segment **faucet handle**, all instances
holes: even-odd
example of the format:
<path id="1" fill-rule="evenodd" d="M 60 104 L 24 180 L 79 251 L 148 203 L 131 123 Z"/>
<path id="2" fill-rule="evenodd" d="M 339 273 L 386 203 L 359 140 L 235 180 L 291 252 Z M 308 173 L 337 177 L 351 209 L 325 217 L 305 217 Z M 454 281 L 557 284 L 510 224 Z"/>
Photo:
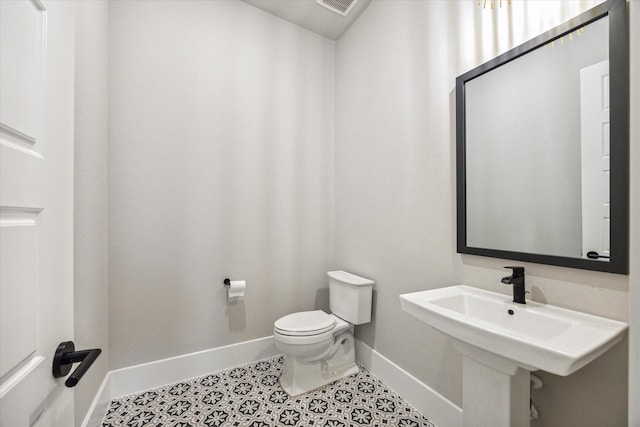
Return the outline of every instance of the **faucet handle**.
<path id="1" fill-rule="evenodd" d="M 506 268 L 514 270 L 512 276 L 508 276 L 501 279 L 502 283 L 510 285 L 513 285 L 513 303 L 526 304 L 525 296 L 526 292 L 525 287 L 525 280 L 524 267 L 520 266 L 507 266 Z"/>
<path id="2" fill-rule="evenodd" d="M 512 269 L 513 271 L 513 277 L 519 277 L 524 276 L 525 267 L 521 266 L 506 266 L 503 268 L 508 269 Z"/>

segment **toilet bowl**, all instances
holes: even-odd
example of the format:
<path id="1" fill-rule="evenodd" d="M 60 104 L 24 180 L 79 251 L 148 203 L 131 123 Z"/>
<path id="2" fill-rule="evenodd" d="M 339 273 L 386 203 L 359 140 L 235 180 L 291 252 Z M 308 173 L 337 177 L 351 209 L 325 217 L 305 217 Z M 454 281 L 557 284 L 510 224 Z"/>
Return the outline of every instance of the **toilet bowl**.
<path id="1" fill-rule="evenodd" d="M 355 361 L 354 325 L 370 322 L 371 294 L 373 281 L 341 271 L 328 272 L 330 279 L 330 303 L 332 315 L 320 310 L 299 312 L 287 315 L 274 322 L 274 337 L 276 346 L 285 356 L 283 371 L 280 380 L 281 387 L 290 395 L 295 396 L 310 391 L 342 378 L 358 373 L 358 368 Z"/>

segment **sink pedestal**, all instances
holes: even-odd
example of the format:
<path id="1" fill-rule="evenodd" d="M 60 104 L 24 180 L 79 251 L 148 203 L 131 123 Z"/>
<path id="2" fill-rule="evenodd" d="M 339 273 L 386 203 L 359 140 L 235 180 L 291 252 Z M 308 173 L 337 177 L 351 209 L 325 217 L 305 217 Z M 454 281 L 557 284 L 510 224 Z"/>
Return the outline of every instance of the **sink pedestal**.
<path id="1" fill-rule="evenodd" d="M 455 340 L 454 345 L 463 355 L 463 426 L 468 427 L 530 427 L 530 371 L 522 368 L 509 360 L 462 342 Z"/>

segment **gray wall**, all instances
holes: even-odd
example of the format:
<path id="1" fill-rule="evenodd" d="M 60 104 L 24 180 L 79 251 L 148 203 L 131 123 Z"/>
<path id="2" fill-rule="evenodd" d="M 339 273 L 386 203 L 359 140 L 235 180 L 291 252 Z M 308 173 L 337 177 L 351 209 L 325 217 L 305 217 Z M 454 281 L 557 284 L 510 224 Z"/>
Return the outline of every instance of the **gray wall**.
<path id="1" fill-rule="evenodd" d="M 108 88 L 107 84 L 108 52 L 108 3 L 104 1 L 76 2 L 76 48 L 75 107 L 74 250 L 74 321 L 76 348 L 101 348 L 103 352 L 75 389 L 75 425 L 80 424 L 108 369 L 109 349 L 108 340 L 107 229 L 107 108 Z"/>
<path id="2" fill-rule="evenodd" d="M 146 2 L 110 2 L 109 133 L 109 332 L 111 369 L 272 335 L 273 321 L 284 314 L 316 307 L 328 308 L 326 294 L 327 276 L 333 253 L 333 168 L 334 43 L 239 1 L 214 1 Z M 246 298 L 238 304 L 228 304 L 222 282 L 225 277 L 247 280 Z"/>
<path id="3" fill-rule="evenodd" d="M 510 7 L 512 28 L 505 27 L 504 9 L 486 10 L 467 2 L 429 1 L 373 2 L 336 46 L 336 259 L 339 266 L 374 278 L 377 296 L 373 324 L 357 328 L 357 336 L 451 400 L 461 406 L 461 359 L 447 338 L 399 310 L 398 294 L 455 283 L 464 283 L 506 293 L 511 291 L 499 282 L 509 261 L 455 254 L 454 95 L 455 77 L 591 6 L 595 2 L 528 2 L 527 8 L 514 1 Z M 533 396 L 543 417 L 534 425 L 627 425 L 627 342 L 623 342 L 592 365 L 567 378 L 541 374 L 547 385 Z M 621 320 L 628 318 L 629 277 L 530 264 L 525 264 L 533 299 Z"/>

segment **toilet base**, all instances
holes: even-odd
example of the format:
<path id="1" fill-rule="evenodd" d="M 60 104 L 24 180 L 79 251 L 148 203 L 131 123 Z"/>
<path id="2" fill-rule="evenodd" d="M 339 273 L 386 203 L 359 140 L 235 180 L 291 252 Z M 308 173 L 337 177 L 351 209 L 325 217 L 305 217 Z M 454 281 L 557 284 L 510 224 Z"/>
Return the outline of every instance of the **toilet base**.
<path id="1" fill-rule="evenodd" d="M 284 391 L 293 397 L 316 389 L 340 379 L 359 373 L 359 369 L 355 362 L 348 366 L 342 368 L 326 372 L 321 372 L 321 367 L 308 365 L 304 367 L 300 365 L 296 366 L 296 375 L 287 375 L 287 373 L 283 373 L 280 378 L 280 384 Z"/>
<path id="2" fill-rule="evenodd" d="M 336 353 L 327 359 L 310 362 L 286 354 L 283 369 L 280 379 L 281 388 L 291 396 L 296 396 L 313 390 L 338 380 L 358 373 L 359 369 L 355 361 L 355 349 L 351 332 L 345 332 L 336 337 L 336 342 L 341 342 Z"/>

